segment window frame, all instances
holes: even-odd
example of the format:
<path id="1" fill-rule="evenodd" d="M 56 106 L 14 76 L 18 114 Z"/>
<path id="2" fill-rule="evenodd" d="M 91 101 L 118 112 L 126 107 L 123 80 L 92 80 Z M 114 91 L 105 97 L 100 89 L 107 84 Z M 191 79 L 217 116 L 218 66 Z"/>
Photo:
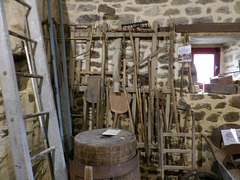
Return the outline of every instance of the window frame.
<path id="1" fill-rule="evenodd" d="M 192 61 L 194 64 L 194 54 L 214 54 L 214 66 L 213 73 L 214 71 L 214 76 L 217 76 L 220 72 L 220 48 L 216 47 L 217 48 L 192 48 Z"/>
<path id="2" fill-rule="evenodd" d="M 192 63 L 194 63 L 194 54 L 214 54 L 214 67 L 213 71 L 214 76 L 217 76 L 220 72 L 220 49 L 219 47 L 207 48 L 199 48 L 196 47 L 192 48 L 192 53 L 191 51 L 192 57 Z M 198 82 L 200 90 L 201 89 L 203 89 L 203 84 Z"/>

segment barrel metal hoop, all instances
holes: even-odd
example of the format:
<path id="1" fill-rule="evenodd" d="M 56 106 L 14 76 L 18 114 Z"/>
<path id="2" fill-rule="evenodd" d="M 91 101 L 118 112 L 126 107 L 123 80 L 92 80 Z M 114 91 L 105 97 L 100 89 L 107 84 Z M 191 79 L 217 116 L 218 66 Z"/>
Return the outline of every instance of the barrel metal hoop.
<path id="1" fill-rule="evenodd" d="M 121 163 L 112 165 L 110 165 L 92 166 L 93 170 L 93 175 L 95 179 L 103 179 L 117 177 L 125 175 L 134 170 L 138 167 L 138 150 L 136 154 L 131 160 Z M 84 178 L 84 170 L 86 165 L 83 165 L 70 159 L 69 158 L 70 173 L 79 177 L 80 177 Z"/>

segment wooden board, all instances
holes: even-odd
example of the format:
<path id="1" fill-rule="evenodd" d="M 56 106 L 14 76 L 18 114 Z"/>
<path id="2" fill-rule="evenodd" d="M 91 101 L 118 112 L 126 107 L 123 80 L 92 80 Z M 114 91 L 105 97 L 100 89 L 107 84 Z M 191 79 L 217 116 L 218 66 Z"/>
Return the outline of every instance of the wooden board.
<path id="1" fill-rule="evenodd" d="M 111 111 L 115 112 L 116 113 L 124 113 L 128 111 L 128 107 L 127 100 L 125 96 L 124 92 L 116 93 L 114 93 L 112 87 L 109 92 L 109 102 Z M 131 96 L 128 92 L 127 94 L 128 98 L 128 99 L 129 104 L 131 100 Z"/>
<path id="2" fill-rule="evenodd" d="M 205 84 L 204 88 L 204 92 L 212 93 L 227 94 L 236 94 L 237 92 L 238 86 L 234 84 L 225 84 L 215 83 L 211 83 L 209 84 Z"/>
<path id="3" fill-rule="evenodd" d="M 99 80 L 101 85 L 102 84 L 102 80 L 100 76 L 89 76 L 88 79 L 88 83 L 85 95 L 86 101 L 90 103 L 97 103 L 98 101 L 99 96 L 101 95 L 98 87 L 97 87 L 99 82 L 98 82 Z"/>
<path id="4" fill-rule="evenodd" d="M 209 81 L 212 83 L 216 83 L 229 84 L 233 84 L 233 80 L 232 76 L 229 76 L 225 77 L 220 77 L 214 78 Z"/>

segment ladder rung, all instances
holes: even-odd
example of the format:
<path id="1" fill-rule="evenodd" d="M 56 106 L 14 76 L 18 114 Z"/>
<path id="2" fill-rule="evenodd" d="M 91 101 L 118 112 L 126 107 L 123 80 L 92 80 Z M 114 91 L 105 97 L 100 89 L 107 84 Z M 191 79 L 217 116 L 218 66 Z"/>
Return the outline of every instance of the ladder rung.
<path id="1" fill-rule="evenodd" d="M 35 113 L 22 116 L 24 117 L 22 118 L 27 119 L 40 116 L 49 115 L 49 112 L 39 112 L 37 113 Z"/>
<path id="2" fill-rule="evenodd" d="M 177 166 L 169 165 L 165 165 L 164 164 L 163 169 L 168 170 L 189 170 L 194 169 L 190 166 Z"/>
<path id="3" fill-rule="evenodd" d="M 46 154 L 47 154 L 54 150 L 56 148 L 53 146 L 51 147 L 47 149 L 46 149 L 38 154 L 32 157 L 31 156 L 31 161 L 33 161 L 45 155 Z"/>
<path id="4" fill-rule="evenodd" d="M 189 133 L 162 133 L 162 136 L 167 137 L 192 137 L 193 135 Z"/>
<path id="5" fill-rule="evenodd" d="M 72 117 L 82 117 L 82 115 L 80 114 L 71 114 Z"/>
<path id="6" fill-rule="evenodd" d="M 9 34 L 16 37 L 20 38 L 20 39 L 28 41 L 36 44 L 38 42 L 32 39 L 19 34 L 9 30 Z"/>
<path id="7" fill-rule="evenodd" d="M 163 149 L 163 153 L 186 153 L 187 154 L 188 153 L 192 153 L 192 150 L 190 149 Z"/>
<path id="8" fill-rule="evenodd" d="M 158 144 L 156 143 L 151 143 L 148 145 L 150 149 L 158 149 Z M 139 148 L 145 148 L 145 143 L 139 142 L 137 144 L 138 149 Z"/>
<path id="9" fill-rule="evenodd" d="M 31 9 L 31 6 L 25 2 L 21 0 L 14 0 L 16 1 L 22 5 L 30 9 Z"/>
<path id="10" fill-rule="evenodd" d="M 19 76 L 33 78 L 38 78 L 43 79 L 43 76 L 41 75 L 33 74 L 18 72 L 16 72 L 16 75 Z"/>

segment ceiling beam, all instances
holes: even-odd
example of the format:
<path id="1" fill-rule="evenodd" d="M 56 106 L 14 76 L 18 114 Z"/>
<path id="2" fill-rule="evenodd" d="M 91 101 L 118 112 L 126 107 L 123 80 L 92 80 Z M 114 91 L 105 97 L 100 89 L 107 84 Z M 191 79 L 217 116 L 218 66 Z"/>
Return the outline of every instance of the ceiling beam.
<path id="1" fill-rule="evenodd" d="M 240 23 L 201 23 L 203 24 L 198 24 L 180 25 L 176 25 L 175 28 L 175 32 L 180 33 L 196 33 L 213 32 L 240 32 Z M 168 32 L 170 31 L 170 27 L 160 27 L 159 30 L 159 32 Z"/>

